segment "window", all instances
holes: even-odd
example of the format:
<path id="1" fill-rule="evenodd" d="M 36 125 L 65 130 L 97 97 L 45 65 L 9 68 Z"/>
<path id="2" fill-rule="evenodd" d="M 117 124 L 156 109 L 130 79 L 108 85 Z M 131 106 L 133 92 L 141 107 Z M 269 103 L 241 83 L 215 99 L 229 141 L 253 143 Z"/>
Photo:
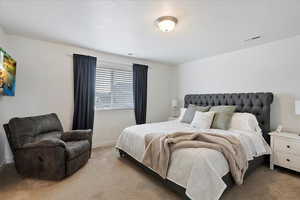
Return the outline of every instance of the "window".
<path id="1" fill-rule="evenodd" d="M 103 64 L 96 68 L 96 84 L 95 105 L 96 109 L 133 109 L 133 89 L 132 74 L 132 70 L 122 69 L 116 69 L 118 68 L 108 66 L 108 65 Z"/>

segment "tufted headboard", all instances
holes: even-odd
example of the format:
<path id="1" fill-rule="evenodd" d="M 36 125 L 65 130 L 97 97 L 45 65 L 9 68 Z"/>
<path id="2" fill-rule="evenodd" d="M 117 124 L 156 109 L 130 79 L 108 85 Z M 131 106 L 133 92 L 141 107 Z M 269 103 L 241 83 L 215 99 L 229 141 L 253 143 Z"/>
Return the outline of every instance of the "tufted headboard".
<path id="1" fill-rule="evenodd" d="M 258 121 L 263 133 L 263 135 L 267 142 L 269 142 L 269 137 L 268 133 L 270 130 L 270 106 L 273 101 L 273 94 L 271 93 L 228 93 L 226 94 L 189 94 L 185 96 L 184 101 L 184 107 L 186 107 L 190 104 L 193 104 L 201 106 L 206 106 L 229 105 L 233 105 L 237 106 L 236 112 L 246 112 L 251 113 L 255 115 Z"/>

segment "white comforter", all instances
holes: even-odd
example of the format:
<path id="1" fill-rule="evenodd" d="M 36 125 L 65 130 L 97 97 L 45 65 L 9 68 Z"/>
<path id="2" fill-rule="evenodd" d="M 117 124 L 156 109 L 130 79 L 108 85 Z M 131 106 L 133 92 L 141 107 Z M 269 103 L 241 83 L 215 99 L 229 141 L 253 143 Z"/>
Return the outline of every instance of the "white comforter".
<path id="1" fill-rule="evenodd" d="M 185 188 L 186 188 L 186 194 L 193 200 L 218 200 L 226 188 L 226 185 L 221 178 L 229 172 L 229 167 L 227 162 L 222 154 L 214 150 L 202 148 L 200 149 L 188 148 L 186 149 L 179 149 L 172 154 L 167 176 L 168 179 Z M 184 132 L 195 132 L 204 131 L 209 133 L 226 134 L 234 135 L 239 138 L 247 154 L 249 160 L 261 155 L 270 153 L 270 148 L 264 140 L 261 133 L 231 130 L 227 131 L 214 129 L 201 130 L 193 128 L 188 124 L 182 123 L 177 120 L 165 122 L 148 124 L 133 126 L 124 129 L 118 140 L 116 147 L 126 152 L 138 161 L 141 162 L 142 157 L 145 150 L 144 143 L 144 136 L 150 133 L 157 133 L 166 134 L 179 131 Z"/>

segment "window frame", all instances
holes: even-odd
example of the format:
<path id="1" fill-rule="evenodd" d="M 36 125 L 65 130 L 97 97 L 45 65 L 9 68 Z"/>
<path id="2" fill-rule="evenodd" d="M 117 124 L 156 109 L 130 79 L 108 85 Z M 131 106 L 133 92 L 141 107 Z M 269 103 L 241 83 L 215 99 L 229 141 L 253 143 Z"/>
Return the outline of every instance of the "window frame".
<path id="1" fill-rule="evenodd" d="M 106 64 L 108 63 L 106 62 L 103 62 L 96 66 L 96 76 L 97 76 L 98 73 L 97 70 L 101 69 L 101 68 L 109 70 L 121 71 L 133 73 L 132 68 L 128 65 L 116 63 L 110 62 L 108 62 L 110 64 Z M 132 104 L 131 106 L 127 106 L 121 107 L 123 106 L 117 107 L 111 107 L 113 106 L 107 107 L 101 107 L 97 106 L 96 100 L 97 98 L 97 78 L 96 78 L 95 89 L 95 103 L 94 110 L 96 111 L 100 111 L 119 110 L 134 110 L 134 101 L 133 88 L 133 84 L 132 87 Z M 132 84 L 133 82 L 133 75 L 132 73 L 131 79 L 132 77 Z M 112 80 L 110 87 L 112 87 L 112 85 L 113 81 Z M 111 105 L 113 105 L 112 103 Z M 127 67 L 124 67 L 125 66 Z"/>

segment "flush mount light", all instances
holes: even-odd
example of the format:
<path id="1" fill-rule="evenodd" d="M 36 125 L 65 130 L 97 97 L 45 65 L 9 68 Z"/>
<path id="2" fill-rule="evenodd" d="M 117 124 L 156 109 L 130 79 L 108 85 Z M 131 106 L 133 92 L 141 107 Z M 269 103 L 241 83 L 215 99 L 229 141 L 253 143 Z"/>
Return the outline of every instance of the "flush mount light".
<path id="1" fill-rule="evenodd" d="M 173 30 L 178 22 L 177 18 L 176 18 L 172 16 L 163 16 L 161 17 L 160 17 L 155 21 L 159 29 L 163 32 L 169 32 Z"/>

